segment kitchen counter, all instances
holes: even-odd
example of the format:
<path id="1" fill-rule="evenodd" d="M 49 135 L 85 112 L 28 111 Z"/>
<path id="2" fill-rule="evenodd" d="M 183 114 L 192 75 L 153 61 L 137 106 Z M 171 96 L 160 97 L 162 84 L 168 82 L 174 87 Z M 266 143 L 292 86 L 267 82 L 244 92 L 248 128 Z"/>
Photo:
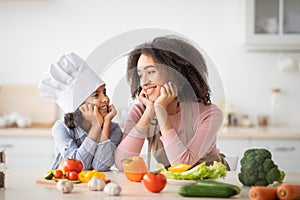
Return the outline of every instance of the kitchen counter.
<path id="1" fill-rule="evenodd" d="M 0 130 L 0 137 L 18 137 L 22 136 L 29 137 L 52 137 L 51 133 L 51 129 L 53 125 L 54 124 L 34 124 L 30 127 L 21 128 L 15 127 L 11 127 L 5 128 L 1 127 Z"/>
<path id="2" fill-rule="evenodd" d="M 287 127 L 289 126 L 275 127 L 230 127 L 226 126 L 221 130 L 220 139 L 300 139 L 300 127 Z M 21 136 L 36 137 L 47 137 L 52 138 L 51 131 L 52 124 L 48 124 L 44 125 L 33 125 L 32 127 L 24 128 L 19 128 L 15 127 L 9 128 L 0 128 L 0 137 L 17 137 Z"/>
<path id="3" fill-rule="evenodd" d="M 177 194 L 177 190 L 181 186 L 168 184 L 161 193 L 152 193 L 145 189 L 142 183 L 131 182 L 127 180 L 122 172 L 113 171 L 111 172 L 106 172 L 106 177 L 117 183 L 123 188 L 120 196 L 109 196 L 102 191 L 90 191 L 86 188 L 81 186 L 75 185 L 74 190 L 68 194 L 64 194 L 56 189 L 55 185 L 36 184 L 36 179 L 43 177 L 45 172 L 29 170 L 8 170 L 6 174 L 6 186 L 5 190 L 0 190 L 0 199 L 3 200 L 36 199 L 44 199 L 42 200 L 51 199 L 110 199 L 163 199 L 191 199 L 189 198 L 185 198 Z M 221 181 L 237 185 L 242 189 L 240 194 L 231 198 L 238 199 L 248 199 L 248 192 L 250 188 L 242 186 L 237 177 L 237 172 L 229 171 L 225 179 L 218 179 Z M 285 180 L 286 183 L 300 184 L 300 172 L 287 172 Z M 218 198 L 209 198 L 212 200 Z"/>
<path id="4" fill-rule="evenodd" d="M 220 139 L 300 139 L 300 127 L 296 127 L 280 126 L 276 127 L 272 126 L 264 127 L 231 127 L 227 126 L 229 127 L 224 127 L 221 134 L 220 135 Z"/>

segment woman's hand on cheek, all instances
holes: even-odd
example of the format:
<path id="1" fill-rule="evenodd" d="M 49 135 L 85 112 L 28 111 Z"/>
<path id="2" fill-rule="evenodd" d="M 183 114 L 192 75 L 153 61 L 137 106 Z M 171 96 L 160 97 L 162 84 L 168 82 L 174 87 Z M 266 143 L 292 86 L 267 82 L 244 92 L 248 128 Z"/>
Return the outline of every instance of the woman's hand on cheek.
<path id="1" fill-rule="evenodd" d="M 153 102 L 150 101 L 146 96 L 145 92 L 142 90 L 139 95 L 139 101 L 144 105 L 147 107 L 149 106 L 153 106 Z"/>
<path id="2" fill-rule="evenodd" d="M 172 101 L 176 99 L 177 95 L 177 89 L 175 85 L 174 85 L 170 82 L 167 83 L 163 85 L 165 86 L 161 87 L 160 94 L 160 96 L 158 97 L 154 103 L 154 105 L 157 105 L 162 106 L 166 108 Z"/>

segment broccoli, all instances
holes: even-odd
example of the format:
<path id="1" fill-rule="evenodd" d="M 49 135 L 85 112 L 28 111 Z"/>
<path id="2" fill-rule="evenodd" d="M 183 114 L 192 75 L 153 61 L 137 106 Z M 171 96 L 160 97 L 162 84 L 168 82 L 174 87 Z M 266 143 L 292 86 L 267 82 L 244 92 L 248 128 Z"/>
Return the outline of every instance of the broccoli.
<path id="1" fill-rule="evenodd" d="M 262 149 L 252 148 L 254 149 L 249 149 L 244 152 L 244 155 L 240 162 L 241 166 L 241 170 L 238 175 L 238 177 L 241 183 L 246 186 L 266 186 L 275 182 L 275 181 L 280 182 L 282 182 L 285 176 L 284 172 L 279 170 L 277 165 L 273 162 L 271 153 L 266 149 Z"/>

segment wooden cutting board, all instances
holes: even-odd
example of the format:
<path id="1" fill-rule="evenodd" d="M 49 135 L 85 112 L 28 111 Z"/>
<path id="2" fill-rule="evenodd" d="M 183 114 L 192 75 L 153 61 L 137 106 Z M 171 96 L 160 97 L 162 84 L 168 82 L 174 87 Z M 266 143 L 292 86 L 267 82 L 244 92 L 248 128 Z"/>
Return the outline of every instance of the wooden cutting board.
<path id="1" fill-rule="evenodd" d="M 42 184 L 51 185 L 55 185 L 58 183 L 54 180 L 48 180 L 44 178 L 40 178 L 36 180 L 36 184 Z M 73 185 L 76 187 L 87 187 L 87 183 L 77 183 Z M 106 184 L 110 182 L 110 179 L 106 179 L 105 182 Z"/>

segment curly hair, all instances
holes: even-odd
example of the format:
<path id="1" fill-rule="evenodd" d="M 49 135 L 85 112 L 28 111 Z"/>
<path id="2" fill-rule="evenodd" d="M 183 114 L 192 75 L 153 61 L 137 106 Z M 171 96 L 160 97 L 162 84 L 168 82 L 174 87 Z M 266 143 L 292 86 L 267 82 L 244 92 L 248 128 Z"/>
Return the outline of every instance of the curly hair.
<path id="1" fill-rule="evenodd" d="M 187 101 L 201 102 L 207 105 L 211 104 L 210 93 L 210 89 L 207 80 L 208 75 L 206 62 L 201 53 L 192 45 L 187 41 L 180 37 L 168 35 L 169 36 L 165 36 L 154 38 L 150 43 L 144 43 L 138 46 L 132 51 L 129 54 L 127 64 L 127 80 L 131 88 L 131 96 L 134 100 L 138 96 L 141 90 L 140 82 L 137 71 L 137 65 L 139 58 L 142 54 L 149 56 L 158 64 L 166 67 L 170 78 L 179 89 L 177 99 L 182 102 Z"/>
<path id="2" fill-rule="evenodd" d="M 73 129 L 77 126 L 80 125 L 83 120 L 83 117 L 81 111 L 78 109 L 72 113 L 66 113 L 64 116 L 64 122 L 68 128 Z"/>

